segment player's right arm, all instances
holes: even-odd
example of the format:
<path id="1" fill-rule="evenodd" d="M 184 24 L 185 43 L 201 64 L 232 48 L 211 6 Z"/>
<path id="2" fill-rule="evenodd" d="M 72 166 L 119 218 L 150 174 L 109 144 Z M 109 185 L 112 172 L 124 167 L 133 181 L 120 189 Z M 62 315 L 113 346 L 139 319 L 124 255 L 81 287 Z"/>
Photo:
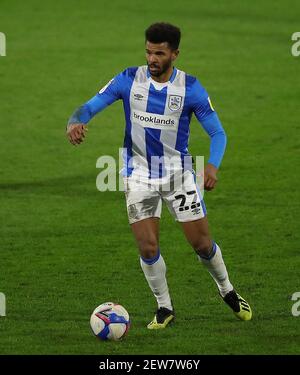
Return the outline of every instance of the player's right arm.
<path id="1" fill-rule="evenodd" d="M 98 113 L 114 102 L 122 97 L 122 89 L 124 86 L 124 82 L 126 71 L 118 75 L 110 81 L 93 97 L 83 105 L 76 109 L 70 118 L 67 125 L 66 133 L 70 143 L 74 145 L 79 144 L 84 140 L 85 134 L 88 129 L 87 126 L 88 122 Z"/>

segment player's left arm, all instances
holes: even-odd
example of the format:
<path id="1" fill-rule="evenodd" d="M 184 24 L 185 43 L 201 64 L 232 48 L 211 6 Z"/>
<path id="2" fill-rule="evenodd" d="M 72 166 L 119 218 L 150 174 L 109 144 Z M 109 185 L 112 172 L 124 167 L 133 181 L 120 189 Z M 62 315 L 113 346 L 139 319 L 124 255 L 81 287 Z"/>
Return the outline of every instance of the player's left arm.
<path id="1" fill-rule="evenodd" d="M 217 173 L 225 152 L 226 147 L 227 137 L 219 118 L 212 105 L 209 97 L 205 89 L 196 81 L 193 88 L 195 94 L 194 98 L 196 99 L 193 110 L 198 120 L 210 138 L 210 152 L 209 159 L 204 171 L 204 186 L 205 190 L 212 190 L 215 186 L 217 182 Z"/>

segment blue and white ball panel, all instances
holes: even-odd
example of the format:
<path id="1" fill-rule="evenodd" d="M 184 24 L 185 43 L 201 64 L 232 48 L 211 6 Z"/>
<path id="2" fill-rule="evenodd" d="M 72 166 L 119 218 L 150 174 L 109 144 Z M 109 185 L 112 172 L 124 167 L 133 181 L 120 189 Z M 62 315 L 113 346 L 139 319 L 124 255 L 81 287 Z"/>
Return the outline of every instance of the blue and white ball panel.
<path id="1" fill-rule="evenodd" d="M 97 311 L 95 310 L 92 314 L 90 320 L 90 325 L 93 332 L 96 336 L 100 335 L 103 330 L 105 329 L 106 325 L 104 321 L 97 316 L 96 315 Z"/>
<path id="2" fill-rule="evenodd" d="M 124 336 L 128 329 L 130 324 L 129 318 L 129 314 L 123 306 L 110 302 L 99 305 L 94 311 L 91 316 L 90 321 L 90 325 L 93 332 L 96 336 L 103 340 L 118 340 Z"/>

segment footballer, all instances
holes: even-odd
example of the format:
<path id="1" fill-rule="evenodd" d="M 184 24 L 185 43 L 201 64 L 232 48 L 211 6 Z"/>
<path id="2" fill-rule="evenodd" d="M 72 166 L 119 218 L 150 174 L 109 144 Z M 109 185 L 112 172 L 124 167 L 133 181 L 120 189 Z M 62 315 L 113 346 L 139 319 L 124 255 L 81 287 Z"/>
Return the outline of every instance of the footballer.
<path id="1" fill-rule="evenodd" d="M 221 297 L 239 319 L 246 321 L 251 319 L 252 313 L 250 306 L 237 292 L 230 281 L 220 247 L 210 236 L 205 204 L 198 185 L 188 145 L 191 118 L 193 113 L 210 138 L 210 155 L 204 170 L 204 187 L 207 192 L 213 190 L 217 182 L 217 175 L 226 147 L 226 135 L 206 90 L 196 78 L 176 68 L 174 64 L 178 56 L 181 33 L 179 28 L 168 23 L 159 22 L 151 25 L 145 32 L 145 46 L 147 65 L 128 68 L 116 76 L 93 97 L 75 111 L 68 122 L 67 135 L 73 145 L 80 144 L 84 139 L 88 123 L 92 117 L 117 100 L 122 99 L 125 117 L 125 132 L 123 148 L 123 175 L 128 216 L 129 222 L 139 250 L 141 268 L 157 302 L 157 310 L 153 319 L 147 326 L 150 330 L 164 328 L 175 319 L 175 313 L 166 278 L 166 266 L 159 244 L 159 223 L 163 200 L 174 218 L 180 223 L 187 240 L 196 252 L 198 261 L 205 266 L 215 282 Z"/>

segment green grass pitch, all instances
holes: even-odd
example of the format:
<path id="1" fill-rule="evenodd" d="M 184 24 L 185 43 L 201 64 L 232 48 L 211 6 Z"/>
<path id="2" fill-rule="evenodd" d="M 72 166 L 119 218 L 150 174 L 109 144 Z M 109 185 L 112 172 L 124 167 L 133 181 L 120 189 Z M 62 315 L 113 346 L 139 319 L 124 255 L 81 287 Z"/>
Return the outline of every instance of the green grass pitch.
<path id="1" fill-rule="evenodd" d="M 0 354 L 296 354 L 300 352 L 299 318 L 291 314 L 293 292 L 299 291 L 299 135 L 300 59 L 291 55 L 291 35 L 299 29 L 300 5 L 298 1 L 176 1 L 125 2 L 121 1 L 45 1 L 29 0 L 25 2 L 0 0 L 0 31 L 6 34 L 7 57 L 0 57 L 0 238 L 0 292 L 6 293 L 7 317 L 0 317 Z M 147 330 L 146 325 L 153 316 L 156 305 L 140 268 L 136 246 L 128 223 L 123 192 L 100 193 L 96 188 L 96 160 L 102 155 L 117 156 L 123 141 L 124 122 L 121 102 L 116 103 L 92 120 L 86 142 L 79 147 L 72 147 L 65 138 L 65 124 L 74 109 L 92 96 L 111 78 L 126 67 L 145 64 L 143 30 L 151 23 L 163 20 L 180 25 L 183 35 L 177 67 L 199 78 L 208 91 L 228 136 L 228 147 L 220 170 L 217 190 L 204 194 L 212 235 L 221 246 L 232 282 L 253 307 L 253 321 L 239 322 L 219 297 L 214 283 L 185 240 L 182 231 L 164 207 L 161 223 L 160 246 L 168 268 L 168 280 L 177 315 L 176 324 L 160 333 Z M 130 313 L 132 324 L 128 337 L 122 343 L 100 342 L 90 333 L 89 318 L 95 306 L 109 300 L 121 302 Z M 194 118 L 191 124 L 190 150 L 193 155 L 209 155 L 209 139 Z"/>

